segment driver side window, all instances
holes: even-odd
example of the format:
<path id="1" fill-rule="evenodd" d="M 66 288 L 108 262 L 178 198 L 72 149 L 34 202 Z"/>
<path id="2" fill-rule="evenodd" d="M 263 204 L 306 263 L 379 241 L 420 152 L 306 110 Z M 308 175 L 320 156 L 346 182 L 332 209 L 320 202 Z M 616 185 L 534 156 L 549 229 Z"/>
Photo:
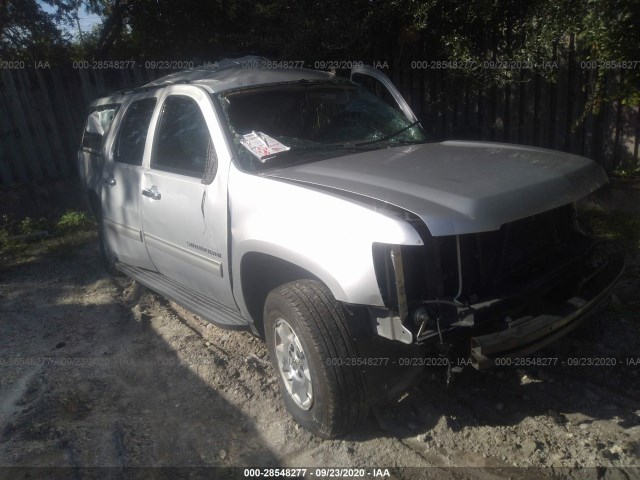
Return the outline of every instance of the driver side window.
<path id="1" fill-rule="evenodd" d="M 151 164 L 152 168 L 195 177 L 203 178 L 208 169 L 210 170 L 215 162 L 215 152 L 209 131 L 200 107 L 192 98 L 181 95 L 172 95 L 167 98 L 163 105 Z"/>

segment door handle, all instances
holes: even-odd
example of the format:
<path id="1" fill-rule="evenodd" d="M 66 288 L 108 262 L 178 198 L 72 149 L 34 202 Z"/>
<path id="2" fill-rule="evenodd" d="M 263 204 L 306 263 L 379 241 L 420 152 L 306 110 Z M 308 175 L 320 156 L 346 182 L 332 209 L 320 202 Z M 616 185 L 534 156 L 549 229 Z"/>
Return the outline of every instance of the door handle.
<path id="1" fill-rule="evenodd" d="M 115 186 L 116 184 L 116 180 L 112 177 L 109 178 L 104 180 L 105 185 L 110 186 Z"/>
<path id="2" fill-rule="evenodd" d="M 157 187 L 153 187 L 150 189 L 143 189 L 142 191 L 142 195 L 150 198 L 154 200 L 160 200 L 161 198 L 161 193 L 155 188 Z"/>

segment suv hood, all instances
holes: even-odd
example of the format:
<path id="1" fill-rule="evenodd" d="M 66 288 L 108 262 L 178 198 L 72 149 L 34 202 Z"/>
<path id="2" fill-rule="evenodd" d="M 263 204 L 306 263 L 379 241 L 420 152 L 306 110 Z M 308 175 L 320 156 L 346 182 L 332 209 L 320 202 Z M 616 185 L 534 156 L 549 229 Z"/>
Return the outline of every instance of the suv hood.
<path id="1" fill-rule="evenodd" d="M 323 160 L 307 164 L 265 171 L 260 175 L 356 194 L 391 204 L 411 212 L 421 218 L 434 236 L 461 234 L 497 230 L 505 223 L 543 212 L 576 201 L 608 182 L 607 177 L 602 167 L 587 158 L 546 149 L 506 144 L 454 141 L 383 149 Z"/>

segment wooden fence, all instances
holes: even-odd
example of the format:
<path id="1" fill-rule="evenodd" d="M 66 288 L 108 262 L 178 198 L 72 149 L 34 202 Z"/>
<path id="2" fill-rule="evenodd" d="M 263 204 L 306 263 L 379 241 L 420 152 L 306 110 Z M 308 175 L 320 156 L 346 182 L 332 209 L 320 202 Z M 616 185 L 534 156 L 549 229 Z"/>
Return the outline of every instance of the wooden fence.
<path id="1" fill-rule="evenodd" d="M 578 68 L 578 61 L 563 65 L 557 70 L 557 81 L 553 83 L 545 81 L 542 76 L 527 70 L 516 72 L 516 81 L 508 85 L 479 90 L 463 80 L 456 81 L 442 71 L 434 70 L 421 71 L 398 69 L 391 76 L 434 140 L 463 139 L 525 144 L 569 152 L 592 158 L 610 172 L 616 169 L 640 167 L 639 151 L 640 137 L 640 105 L 628 106 L 616 101 L 603 104 L 596 115 L 591 114 L 583 115 L 588 98 L 589 86 L 595 79 L 596 71 Z M 609 71 L 605 79 L 605 90 L 614 92 L 620 79 L 620 72 Z"/>
<path id="2" fill-rule="evenodd" d="M 434 140 L 453 139 L 467 139 L 508 142 L 540 146 L 577 153 L 594 159 L 610 171 L 619 167 L 634 167 L 640 165 L 638 150 L 640 135 L 640 106 L 629 107 L 614 103 L 604 105 L 598 115 L 587 115 L 583 122 L 576 123 L 587 99 L 583 86 L 587 83 L 592 72 L 577 69 L 575 64 L 564 65 L 559 72 L 557 83 L 547 83 L 539 76 L 526 71 L 520 71 L 518 81 L 511 85 L 483 90 L 474 89 L 463 82 L 453 82 L 444 70 L 410 69 L 408 60 L 403 67 L 396 64 L 388 72 Z M 143 84 L 170 72 L 137 68 L 118 70 L 92 70 L 61 67 L 37 69 L 0 70 L 0 186 L 75 174 L 75 160 L 88 105 L 93 99 L 111 92 Z M 613 73 L 607 76 L 607 87 L 611 89 L 620 77 Z"/>
<path id="3" fill-rule="evenodd" d="M 92 70 L 61 67 L 55 68 L 0 70 L 0 184 L 24 183 L 45 178 L 62 177 L 75 174 L 76 168 L 75 161 L 89 103 L 96 98 L 117 90 L 144 84 L 164 73 L 135 68 L 124 70 Z"/>

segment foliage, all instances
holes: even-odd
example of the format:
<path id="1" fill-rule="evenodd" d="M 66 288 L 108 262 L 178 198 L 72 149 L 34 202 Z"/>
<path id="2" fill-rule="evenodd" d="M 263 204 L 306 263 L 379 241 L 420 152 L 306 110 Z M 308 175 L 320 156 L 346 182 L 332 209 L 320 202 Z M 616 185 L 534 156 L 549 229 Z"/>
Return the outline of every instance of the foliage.
<path id="1" fill-rule="evenodd" d="M 27 216 L 20 220 L 16 220 L 11 216 L 7 215 L 3 215 L 0 225 L 0 243 L 7 241 L 12 237 L 26 235 L 28 240 L 32 238 L 40 238 L 30 236 L 41 232 L 45 232 L 59 236 L 67 235 L 94 229 L 95 224 L 92 218 L 84 211 L 69 210 L 57 218 L 49 218 L 41 217 L 35 218 Z"/>
<path id="2" fill-rule="evenodd" d="M 633 178 L 640 178 L 640 166 L 633 168 L 620 168 L 613 171 L 612 174 L 615 177 L 624 179 Z"/>
<path id="3" fill-rule="evenodd" d="M 95 237 L 95 223 L 86 212 L 81 211 L 69 210 L 58 218 L 36 218 L 28 217 L 18 220 L 8 215 L 3 215 L 0 222 L 0 270 L 12 264 L 24 263 L 42 255 L 53 253 L 63 255 L 68 252 L 69 248 L 79 245 Z M 48 235 L 36 235 L 44 231 L 48 232 Z"/>
<path id="4" fill-rule="evenodd" d="M 615 69 L 620 62 L 640 60 L 640 0 L 381 0 L 323 1 L 305 0 L 292 4 L 283 0 L 220 0 L 204 2 L 194 0 L 42 0 L 54 10 L 48 14 L 37 0 L 4 0 L 0 5 L 0 55 L 27 58 L 66 57 L 102 59 L 173 60 L 202 62 L 251 53 L 265 55 L 275 59 L 304 60 L 313 66 L 314 60 L 387 60 L 392 68 L 407 69 L 412 59 L 456 61 L 460 67 L 443 72 L 451 82 L 458 77 L 484 88 L 528 81 L 534 73 L 552 81 L 568 52 L 579 60 L 596 62 L 598 69 L 579 71 L 589 98 L 587 110 L 596 113 L 604 102 L 616 100 L 635 106 L 640 100 L 640 68 Z M 84 34 L 82 45 L 72 42 L 60 27 L 73 22 L 81 5 L 103 20 L 96 30 Z M 485 68 L 484 62 L 507 62 L 509 66 L 529 64 L 534 68 Z M 607 74 L 621 75 L 620 87 L 615 91 L 606 87 Z"/>
<path id="5" fill-rule="evenodd" d="M 581 223 L 586 227 L 589 232 L 597 238 L 605 240 L 612 240 L 620 242 L 628 249 L 631 250 L 640 248 L 640 217 L 620 211 L 611 211 L 607 212 L 599 210 L 592 209 L 588 210 L 584 210 L 580 212 Z"/>
<path id="6" fill-rule="evenodd" d="M 19 223 L 19 230 L 20 234 L 25 234 L 27 235 L 42 231 L 46 231 L 48 229 L 49 223 L 45 218 L 41 217 L 36 219 L 30 217 L 26 217 Z"/>
<path id="7" fill-rule="evenodd" d="M 0 5 L 0 58 L 5 60 L 44 61 L 63 61 L 68 58 L 70 39 L 70 35 L 64 32 L 61 25 L 70 24 L 73 20 L 73 12 L 76 0 L 44 0 L 40 2 L 33 0 L 1 0 Z M 52 8 L 52 12 L 48 12 L 42 7 L 43 2 Z"/>
<path id="8" fill-rule="evenodd" d="M 584 84 L 589 93 L 588 110 L 596 113 L 602 103 L 613 99 L 634 105 L 640 101 L 640 68 L 622 70 L 622 86 L 616 91 L 604 88 L 607 73 L 621 71 L 611 67 L 622 61 L 640 60 L 640 6 L 638 0 L 393 0 L 373 2 L 358 0 L 348 2 L 303 0 L 294 6 L 281 0 L 214 2 L 155 0 L 111 0 L 113 16 L 120 10 L 122 28 L 112 45 L 112 53 L 150 59 L 213 60 L 221 57 L 250 53 L 264 54 L 275 58 L 299 60 L 336 59 L 373 61 L 382 58 L 406 70 L 412 59 L 456 61 L 464 67 L 446 71 L 450 77 L 462 76 L 484 88 L 525 81 L 536 73 L 548 80 L 554 80 L 563 59 L 570 51 L 577 58 L 604 66 L 585 73 Z M 532 69 L 483 67 L 483 61 L 505 62 L 509 65 L 533 65 Z M 602 97 L 605 90 L 611 93 L 609 98 Z"/>
<path id="9" fill-rule="evenodd" d="M 640 2 L 636 0 L 470 0 L 427 0 L 393 0 L 394 8 L 379 13 L 372 11 L 370 15 L 387 17 L 395 11 L 404 12 L 399 23 L 406 30 L 413 30 L 421 43 L 419 49 L 430 59 L 456 61 L 468 67 L 451 71 L 453 75 L 465 75 L 484 87 L 499 86 L 520 81 L 522 72 L 519 68 L 478 68 L 479 61 L 500 62 L 504 65 L 530 65 L 534 67 L 524 77 L 525 81 L 534 72 L 549 80 L 554 80 L 559 67 L 563 67 L 561 60 L 571 53 L 577 59 L 590 62 L 598 68 L 577 73 L 585 75 L 585 86 L 589 94 L 588 110 L 597 113 L 602 103 L 614 100 L 633 105 L 640 103 L 640 67 L 619 70 L 615 67 L 621 63 L 640 59 Z M 609 90 L 609 97 L 603 97 L 607 73 L 623 74 L 618 91 Z"/>
<path id="10" fill-rule="evenodd" d="M 63 234 L 69 233 L 77 231 L 82 231 L 94 228 L 95 225 L 93 221 L 86 212 L 80 211 L 68 211 L 62 215 L 60 219 L 56 222 L 55 229 L 58 233 Z"/>

